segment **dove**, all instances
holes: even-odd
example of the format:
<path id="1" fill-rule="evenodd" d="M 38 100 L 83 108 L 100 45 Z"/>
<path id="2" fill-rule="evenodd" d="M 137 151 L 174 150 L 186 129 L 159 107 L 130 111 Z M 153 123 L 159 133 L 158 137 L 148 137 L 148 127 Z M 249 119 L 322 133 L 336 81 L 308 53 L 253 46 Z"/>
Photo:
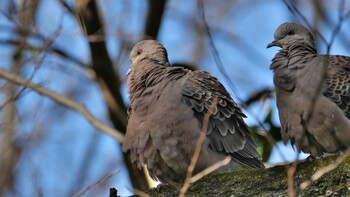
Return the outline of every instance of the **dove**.
<path id="1" fill-rule="evenodd" d="M 311 158 L 329 154 L 336 154 L 343 151 L 350 146 L 350 58 L 346 56 L 318 54 L 316 47 L 315 40 L 311 32 L 305 27 L 295 23 L 289 23 L 287 22 L 279 26 L 274 34 L 274 41 L 267 45 L 267 48 L 275 46 L 281 48 L 272 60 L 270 68 L 273 72 L 273 79 L 276 89 L 276 99 L 281 125 L 281 131 L 283 140 L 286 145 L 289 139 L 299 152 L 300 151 L 311 154 Z"/>
<path id="2" fill-rule="evenodd" d="M 206 135 L 201 147 L 197 163 L 193 171 L 193 175 L 230 156 L 232 158 L 229 164 L 218 169 L 216 173 L 227 172 L 250 168 L 265 168 L 256 149 L 257 147 L 243 119 L 245 115 L 234 101 L 221 83 L 207 72 L 203 71 L 193 71 L 180 67 L 172 67 L 168 60 L 167 50 L 156 40 L 144 40 L 136 44 L 133 48 L 130 55 L 131 65 L 127 75 L 127 79 L 129 98 L 131 104 L 130 108 L 126 134 L 122 149 L 126 152 L 130 151 L 130 158 L 132 162 L 136 162 L 139 168 L 145 164 L 152 179 L 166 183 L 175 183 L 183 181 L 186 177 L 187 170 L 193 156 L 195 148 L 203 127 L 207 126 Z M 203 120 L 207 113 L 211 113 L 208 121 Z"/>

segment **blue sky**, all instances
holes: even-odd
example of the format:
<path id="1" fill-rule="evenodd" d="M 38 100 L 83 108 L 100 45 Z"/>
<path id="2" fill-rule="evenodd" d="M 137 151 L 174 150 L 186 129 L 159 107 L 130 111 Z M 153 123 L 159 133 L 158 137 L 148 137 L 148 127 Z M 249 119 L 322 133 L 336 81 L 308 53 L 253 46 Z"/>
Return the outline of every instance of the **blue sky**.
<path id="1" fill-rule="evenodd" d="M 228 83 L 219 71 L 209 47 L 207 38 L 201 28 L 201 22 L 195 1 L 171 0 L 167 5 L 159 35 L 159 39 L 168 50 L 170 63 L 183 62 L 199 65 L 200 69 L 209 71 L 222 82 L 234 98 L 245 99 L 254 92 L 260 89 L 273 86 L 272 73 L 269 69 L 270 62 L 278 49 L 266 49 L 266 44 L 272 41 L 275 29 L 282 23 L 288 21 L 300 22 L 301 20 L 292 15 L 280 0 L 258 1 L 237 0 L 234 7 L 227 7 L 225 3 L 219 4 L 215 1 L 205 1 L 207 21 L 213 33 L 213 38 L 226 72 L 238 90 L 229 89 Z M 25 139 L 34 132 L 41 135 L 37 143 L 31 143 L 26 146 L 27 153 L 21 158 L 18 168 L 20 177 L 16 186 L 24 192 L 18 196 L 36 192 L 39 187 L 45 196 L 54 190 L 58 196 L 65 196 L 83 188 L 75 188 L 70 192 L 71 186 L 77 184 L 75 179 L 80 169 L 85 165 L 81 163 L 90 147 L 94 147 L 89 173 L 82 184 L 89 186 L 104 175 L 119 169 L 119 173 L 111 178 L 103 187 L 88 192 L 86 196 L 96 193 L 107 196 L 109 187 L 116 187 L 122 195 L 130 195 L 132 190 L 121 156 L 119 144 L 94 128 L 79 114 L 58 105 L 51 100 L 29 91 L 17 102 L 19 117 L 17 129 L 20 139 Z M 73 63 L 48 54 L 35 72 L 33 81 L 55 91 L 66 95 L 84 104 L 99 119 L 110 125 L 104 101 L 98 86 L 86 71 Z M 115 61 L 120 49 L 121 40 L 136 42 L 142 36 L 147 8 L 147 1 L 107 0 L 99 0 L 106 21 L 107 43 L 110 56 Z M 73 16 L 63 10 L 55 0 L 44 0 L 40 6 L 37 17 L 37 31 L 48 37 L 62 24 L 62 31 L 53 45 L 88 64 L 90 54 L 86 38 L 82 34 Z M 333 27 L 321 24 L 319 31 L 329 40 L 338 16 L 338 4 L 329 4 L 328 8 L 332 19 Z M 0 46 L 2 62 L 0 68 L 8 69 L 12 63 L 13 47 Z M 254 115 L 248 113 L 247 124 L 252 125 L 256 123 L 255 115 L 263 120 L 266 114 L 266 106 L 256 105 L 250 110 Z M 14 24 L 0 13 L 0 26 L 7 30 L 0 32 L 0 39 L 5 40 L 14 36 L 9 30 Z M 115 70 L 124 78 L 129 65 L 127 53 L 120 62 L 115 62 Z M 336 39 L 330 54 L 342 54 L 349 55 L 349 51 L 340 41 Z M 313 12 L 306 0 L 299 8 L 309 21 L 313 21 Z M 296 158 L 294 150 L 279 143 L 279 148 L 289 161 Z M 283 161 L 277 151 L 273 150 L 270 163 L 278 163 Z M 27 64 L 23 70 L 23 77 L 33 74 L 33 64 Z M 326 53 L 325 43 L 319 42 L 320 53 Z M 122 89 L 126 104 L 128 104 L 126 87 L 124 83 Z M 0 10 L 6 8 L 7 0 L 0 0 Z M 350 26 L 343 25 L 340 32 L 349 32 Z M 274 122 L 279 124 L 277 111 L 275 109 Z M 32 43 L 40 46 L 43 42 L 33 39 Z M 265 104 L 275 107 L 274 99 Z M 30 179 L 36 177 L 34 183 Z M 0 80 L 2 86 L 5 82 Z"/>

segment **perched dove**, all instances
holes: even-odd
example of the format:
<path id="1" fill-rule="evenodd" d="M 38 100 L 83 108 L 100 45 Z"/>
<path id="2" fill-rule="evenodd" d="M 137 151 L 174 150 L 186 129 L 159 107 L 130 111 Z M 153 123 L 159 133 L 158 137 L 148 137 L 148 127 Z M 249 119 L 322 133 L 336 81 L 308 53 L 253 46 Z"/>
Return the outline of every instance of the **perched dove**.
<path id="1" fill-rule="evenodd" d="M 208 126 L 207 133 L 201 149 L 197 164 L 194 170 L 193 175 L 222 160 L 227 156 L 233 156 L 231 161 L 227 166 L 223 167 L 218 171 L 232 171 L 247 168 L 263 168 L 264 166 L 259 155 L 256 150 L 256 146 L 242 118 L 245 116 L 240 109 L 217 79 L 205 71 L 192 71 L 179 67 L 171 67 L 168 61 L 167 52 L 163 45 L 154 40 L 145 40 L 136 44 L 130 54 L 131 67 L 128 73 L 128 87 L 131 106 L 125 139 L 122 147 L 124 151 L 131 151 L 131 162 L 137 162 L 138 166 L 146 164 L 151 177 L 156 180 L 166 183 L 178 182 L 184 180 L 203 126 Z M 208 110 L 214 111 L 208 123 L 204 121 L 204 117 Z M 210 107 L 215 100 L 217 101 L 214 107 Z"/>
<path id="2" fill-rule="evenodd" d="M 327 153 L 336 153 L 350 146 L 350 58 L 345 56 L 331 55 L 319 55 L 316 50 L 315 41 L 309 30 L 302 26 L 294 23 L 285 23 L 278 27 L 274 35 L 274 41 L 267 45 L 267 47 L 277 46 L 282 48 L 273 59 L 270 68 L 274 73 L 274 83 L 276 87 L 277 103 L 282 130 L 283 139 L 286 144 L 289 138 L 295 145 L 298 150 L 308 153 L 315 157 Z"/>

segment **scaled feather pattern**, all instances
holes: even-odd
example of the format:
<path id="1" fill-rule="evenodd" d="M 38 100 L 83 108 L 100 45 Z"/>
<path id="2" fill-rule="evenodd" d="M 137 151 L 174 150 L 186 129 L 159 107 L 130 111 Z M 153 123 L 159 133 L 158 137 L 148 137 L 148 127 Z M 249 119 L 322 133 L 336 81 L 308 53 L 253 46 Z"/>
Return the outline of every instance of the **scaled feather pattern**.
<path id="1" fill-rule="evenodd" d="M 275 40 L 266 47 L 276 46 L 281 48 L 272 61 L 270 68 L 274 73 L 274 83 L 276 87 L 277 104 L 282 130 L 283 139 L 286 144 L 289 140 L 295 145 L 297 149 L 310 154 L 315 157 L 320 156 L 326 153 L 337 153 L 342 151 L 350 146 L 350 69 L 350 58 L 345 56 L 333 55 L 326 55 L 318 54 L 313 36 L 308 29 L 300 25 L 293 23 L 284 23 L 278 27 L 274 35 Z"/>
<path id="2" fill-rule="evenodd" d="M 152 178 L 167 183 L 179 182 L 185 179 L 188 167 L 194 154 L 195 147 L 203 126 L 207 124 L 208 128 L 200 153 L 193 175 L 222 160 L 227 156 L 231 156 L 232 160 L 229 164 L 221 168 L 216 172 L 225 172 L 249 168 L 263 168 L 264 166 L 259 155 L 256 150 L 256 146 L 243 119 L 245 116 L 221 83 L 207 72 L 201 71 L 193 71 L 180 67 L 173 67 L 169 65 L 166 49 L 158 42 L 154 40 L 145 40 L 136 44 L 130 54 L 131 67 L 128 73 L 128 85 L 129 97 L 131 104 L 125 140 L 122 147 L 124 151 L 130 151 L 132 162 L 136 162 L 140 167 L 145 164 Z M 203 122 L 206 113 L 211 113 L 208 123 Z"/>

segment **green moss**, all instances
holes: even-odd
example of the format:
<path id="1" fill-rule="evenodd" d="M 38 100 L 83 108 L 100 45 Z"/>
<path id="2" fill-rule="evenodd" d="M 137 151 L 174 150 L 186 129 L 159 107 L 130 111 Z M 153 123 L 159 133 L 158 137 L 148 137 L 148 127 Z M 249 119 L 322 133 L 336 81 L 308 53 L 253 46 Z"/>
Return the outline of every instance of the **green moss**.
<path id="1" fill-rule="evenodd" d="M 188 189 L 186 196 L 227 196 L 234 195 L 235 197 L 244 196 L 288 196 L 287 191 L 288 187 L 287 182 L 287 166 L 276 166 L 271 168 L 263 170 L 261 169 L 252 169 L 229 173 L 223 174 L 210 175 L 195 183 Z M 299 189 L 300 184 L 307 180 L 317 171 L 322 167 L 328 165 L 334 161 L 336 157 L 329 157 L 319 160 L 302 162 L 297 165 L 297 169 L 294 175 L 293 183 L 298 196 L 350 196 L 350 190 L 348 189 L 350 186 L 350 158 L 346 159 L 338 168 L 326 174 L 321 178 L 310 185 L 307 189 L 303 190 Z M 159 188 L 151 189 L 148 193 L 152 196 L 178 196 L 181 184 L 174 186 L 163 185 Z"/>

